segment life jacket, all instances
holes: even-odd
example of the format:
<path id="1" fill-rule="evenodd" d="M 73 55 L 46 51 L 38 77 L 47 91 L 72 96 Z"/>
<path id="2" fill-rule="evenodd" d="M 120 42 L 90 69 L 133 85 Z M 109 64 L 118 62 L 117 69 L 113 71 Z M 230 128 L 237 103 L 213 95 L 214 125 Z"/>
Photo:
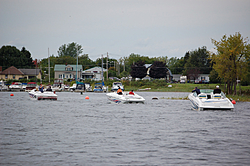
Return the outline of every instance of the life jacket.
<path id="1" fill-rule="evenodd" d="M 118 88 L 117 93 L 122 93 L 122 91 L 123 90 L 119 89 Z"/>

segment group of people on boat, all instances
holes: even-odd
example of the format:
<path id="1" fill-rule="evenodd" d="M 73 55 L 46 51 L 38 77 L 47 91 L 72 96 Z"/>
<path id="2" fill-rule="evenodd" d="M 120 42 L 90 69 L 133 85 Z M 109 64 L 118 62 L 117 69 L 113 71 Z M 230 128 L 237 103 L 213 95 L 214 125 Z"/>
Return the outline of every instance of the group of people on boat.
<path id="1" fill-rule="evenodd" d="M 117 91 L 117 94 L 122 95 L 123 93 L 122 94 L 122 89 L 119 87 Z M 134 93 L 132 89 L 129 93 L 129 95 L 134 95 Z"/>
<path id="2" fill-rule="evenodd" d="M 221 92 L 221 90 L 218 85 L 217 85 L 213 92 L 213 94 L 220 94 Z M 192 90 L 192 92 L 196 92 L 197 95 L 201 94 L 200 93 L 200 88 L 199 90 L 196 86 L 194 90 Z"/>

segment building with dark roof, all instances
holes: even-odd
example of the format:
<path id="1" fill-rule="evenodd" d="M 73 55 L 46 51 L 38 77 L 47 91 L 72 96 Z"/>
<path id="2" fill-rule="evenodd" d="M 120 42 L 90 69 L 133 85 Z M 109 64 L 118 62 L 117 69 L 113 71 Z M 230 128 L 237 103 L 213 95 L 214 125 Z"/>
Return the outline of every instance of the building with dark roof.
<path id="1" fill-rule="evenodd" d="M 0 80 L 9 80 L 13 79 L 17 80 L 24 79 L 30 79 L 36 77 L 39 79 L 41 79 L 41 70 L 39 69 L 17 69 L 16 67 L 12 66 L 3 71 L 0 71 Z"/>

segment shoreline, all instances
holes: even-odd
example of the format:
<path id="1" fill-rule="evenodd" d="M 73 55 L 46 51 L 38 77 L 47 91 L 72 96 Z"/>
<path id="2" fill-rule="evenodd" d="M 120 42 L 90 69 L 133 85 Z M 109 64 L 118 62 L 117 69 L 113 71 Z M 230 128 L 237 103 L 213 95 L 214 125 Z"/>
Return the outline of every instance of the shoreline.
<path id="1" fill-rule="evenodd" d="M 241 95 L 227 95 L 226 94 L 227 98 L 231 98 L 237 102 L 250 102 L 250 96 L 248 95 L 244 95 L 245 94 Z M 151 89 L 149 90 L 134 90 L 134 92 L 151 92 L 166 93 L 170 92 L 171 93 L 176 93 L 174 92 L 181 93 L 190 93 L 192 92 L 182 91 L 166 91 L 162 90 L 164 91 L 159 90 Z M 170 98 L 166 98 L 162 97 L 164 98 L 158 98 L 160 99 L 177 100 L 188 100 L 188 98 L 187 97 L 183 98 L 176 98 L 172 97 Z M 10 93 L 21 92 L 26 92 L 24 91 L 10 91 L 6 90 L 4 91 L 0 91 L 0 93 L 3 92 L 3 93 L 6 92 Z M 81 93 L 79 92 L 63 91 L 59 91 L 55 93 L 65 92 L 76 93 Z M 94 92 L 83 92 L 86 93 L 96 93 Z M 110 93 L 112 91 L 107 92 Z M 131 90 L 126 90 L 129 91 Z M 105 93 L 106 93 L 106 92 L 102 92 Z"/>

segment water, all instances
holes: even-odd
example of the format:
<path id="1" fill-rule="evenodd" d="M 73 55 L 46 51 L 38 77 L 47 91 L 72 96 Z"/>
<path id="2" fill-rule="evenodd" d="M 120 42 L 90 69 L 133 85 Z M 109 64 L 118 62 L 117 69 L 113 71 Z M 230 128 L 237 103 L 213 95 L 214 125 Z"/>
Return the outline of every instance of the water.
<path id="1" fill-rule="evenodd" d="M 198 112 L 191 109 L 191 103 L 187 100 L 172 100 L 166 99 L 152 100 L 152 97 L 166 98 L 173 97 L 186 97 L 189 93 L 170 93 L 140 92 L 139 94 L 146 99 L 146 104 L 109 104 L 105 94 L 86 93 L 82 95 L 78 93 L 64 92 L 58 93 L 58 101 L 36 101 L 30 100 L 27 93 L 23 92 L 17 92 L 11 97 L 9 92 L 0 92 L 0 165 L 95 165 L 99 166 L 108 165 L 208 165 L 249 165 L 250 161 L 250 102 L 240 102 L 236 104 L 234 111 L 202 111 Z M 86 94 L 91 99 L 85 100 Z"/>

